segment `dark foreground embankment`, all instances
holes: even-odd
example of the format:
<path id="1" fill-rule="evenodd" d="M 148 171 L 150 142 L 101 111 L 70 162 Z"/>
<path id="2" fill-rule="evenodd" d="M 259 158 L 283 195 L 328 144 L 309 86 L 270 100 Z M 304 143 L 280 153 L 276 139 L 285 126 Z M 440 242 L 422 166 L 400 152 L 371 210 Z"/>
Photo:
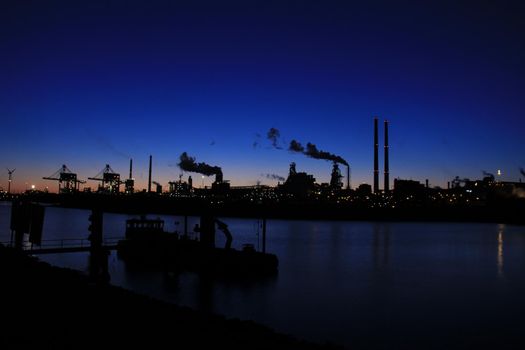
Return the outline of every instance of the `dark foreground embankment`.
<path id="1" fill-rule="evenodd" d="M 227 320 L 221 316 L 205 314 L 186 308 L 158 301 L 117 287 L 96 285 L 89 282 L 88 278 L 75 271 L 51 266 L 0 244 L 0 286 L 2 328 L 0 338 L 0 349 L 63 349 L 130 348 L 147 349 L 170 348 L 201 348 L 212 346 L 217 349 L 245 348 L 250 349 L 317 349 L 322 347 L 276 333 L 270 329 L 249 321 Z"/>

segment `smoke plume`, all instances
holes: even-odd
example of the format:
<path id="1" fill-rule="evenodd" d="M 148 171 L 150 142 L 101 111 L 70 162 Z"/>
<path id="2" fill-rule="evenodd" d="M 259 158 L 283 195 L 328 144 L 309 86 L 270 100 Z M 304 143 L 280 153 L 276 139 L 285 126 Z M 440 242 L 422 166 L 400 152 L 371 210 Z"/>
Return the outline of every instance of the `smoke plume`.
<path id="1" fill-rule="evenodd" d="M 190 156 L 184 151 L 180 156 L 180 161 L 178 164 L 181 170 L 191 172 L 199 173 L 208 176 L 222 174 L 222 169 L 217 166 L 212 166 L 205 163 L 204 162 L 196 163 L 196 158 Z"/>
<path id="2" fill-rule="evenodd" d="M 324 151 L 318 150 L 316 146 L 315 145 L 311 143 L 307 143 L 306 151 L 305 154 L 310 157 L 316 159 L 320 159 L 332 161 L 345 165 L 349 165 L 348 164 L 342 157 Z"/>
<path id="3" fill-rule="evenodd" d="M 293 139 L 290 143 L 289 150 L 293 152 L 297 152 L 302 153 L 304 152 L 304 147 L 298 141 L 294 140 Z"/>
<path id="4" fill-rule="evenodd" d="M 284 177 L 274 174 L 261 174 L 261 175 L 266 177 L 268 179 L 281 181 L 285 181 L 286 179 Z"/>
<path id="5" fill-rule="evenodd" d="M 342 164 L 348 166 L 347 161 L 341 157 L 322 150 L 318 150 L 316 146 L 312 143 L 308 142 L 305 149 L 298 141 L 294 140 L 290 141 L 289 151 L 301 153 L 311 158 L 331 161 Z"/>
<path id="6" fill-rule="evenodd" d="M 272 142 L 272 146 L 277 149 L 281 149 L 283 148 L 278 145 L 278 140 L 280 136 L 280 132 L 278 129 L 271 127 L 267 133 L 267 138 Z"/>
<path id="7" fill-rule="evenodd" d="M 487 172 L 483 170 L 482 169 L 483 176 L 492 178 L 493 179 L 495 178 L 494 174 Z"/>

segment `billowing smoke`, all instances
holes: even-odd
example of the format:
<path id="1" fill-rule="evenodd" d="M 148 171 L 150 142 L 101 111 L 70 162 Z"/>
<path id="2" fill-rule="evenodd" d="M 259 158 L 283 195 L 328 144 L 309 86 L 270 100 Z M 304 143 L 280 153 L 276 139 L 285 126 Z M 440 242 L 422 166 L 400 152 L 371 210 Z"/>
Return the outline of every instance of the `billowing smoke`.
<path id="1" fill-rule="evenodd" d="M 311 158 L 327 160 L 342 164 L 344 165 L 348 165 L 348 163 L 341 157 L 324 151 L 318 150 L 316 146 L 315 145 L 311 143 L 307 143 L 306 151 L 305 154 Z"/>
<path id="2" fill-rule="evenodd" d="M 274 174 L 261 174 L 261 175 L 266 177 L 268 179 L 281 181 L 285 181 L 286 179 L 284 177 Z"/>
<path id="3" fill-rule="evenodd" d="M 319 159 L 331 161 L 342 164 L 348 166 L 348 164 L 346 160 L 339 156 L 317 149 L 316 145 L 312 144 L 313 143 L 307 142 L 306 149 L 297 141 L 293 139 L 290 143 L 289 150 L 293 152 L 297 152 L 302 153 L 307 156 L 315 159 Z"/>
<path id="4" fill-rule="evenodd" d="M 199 173 L 207 176 L 214 175 L 222 175 L 222 169 L 217 166 L 211 166 L 203 162 L 196 163 L 196 158 L 190 156 L 184 151 L 180 156 L 180 161 L 178 164 L 181 170 L 191 172 Z"/>
<path id="5" fill-rule="evenodd" d="M 488 177 L 492 179 L 496 178 L 495 177 L 494 174 L 487 172 L 483 170 L 483 172 L 482 170 L 483 176 Z"/>
<path id="6" fill-rule="evenodd" d="M 293 139 L 290 143 L 289 150 L 293 152 L 297 152 L 302 153 L 304 152 L 304 147 L 298 141 L 294 140 Z"/>
<path id="7" fill-rule="evenodd" d="M 335 155 L 328 152 L 317 149 L 316 145 L 312 143 L 308 142 L 305 148 L 301 143 L 294 139 L 290 142 L 288 150 L 294 152 L 301 153 L 311 158 L 331 161 L 348 166 L 348 162 L 340 156 Z M 267 137 L 272 143 L 272 147 L 279 149 L 283 149 L 278 144 L 280 136 L 280 132 L 278 129 L 271 127 L 267 133 Z"/>
<path id="8" fill-rule="evenodd" d="M 278 129 L 271 127 L 267 133 L 267 137 L 272 143 L 272 145 L 274 148 L 281 149 L 283 148 L 278 145 L 278 140 L 280 136 L 280 132 Z"/>

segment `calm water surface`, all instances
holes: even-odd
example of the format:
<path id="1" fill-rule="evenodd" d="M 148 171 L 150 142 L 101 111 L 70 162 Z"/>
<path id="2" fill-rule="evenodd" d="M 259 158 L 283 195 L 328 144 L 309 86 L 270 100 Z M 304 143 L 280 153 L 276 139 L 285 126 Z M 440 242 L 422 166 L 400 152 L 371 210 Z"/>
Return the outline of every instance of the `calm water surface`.
<path id="1" fill-rule="evenodd" d="M 316 341 L 329 341 L 349 346 L 386 345 L 416 336 L 428 338 L 430 342 L 444 336 L 500 331 L 517 335 L 525 324 L 525 227 L 493 224 L 451 223 L 394 223 L 269 220 L 267 250 L 277 255 L 280 263 L 278 276 L 268 280 L 249 282 L 202 281 L 196 274 L 186 273 L 175 277 L 128 267 L 112 252 L 110 262 L 111 283 L 171 302 L 242 319 L 251 319 L 283 332 Z M 47 207 L 43 239 L 86 238 L 89 212 L 84 210 Z M 260 226 L 257 220 L 223 218 L 234 235 L 233 247 L 239 248 L 246 242 L 257 246 Z M 83 253 L 44 255 L 40 258 L 55 265 L 88 271 L 88 255 Z M 109 236 L 124 236 L 126 215 L 104 214 L 104 235 Z M 10 205 L 0 202 L 0 241 L 8 241 L 10 237 L 9 226 Z M 183 218 L 162 215 L 168 230 L 183 229 Z M 189 218 L 190 229 L 198 222 L 198 218 Z M 217 245 L 225 243 L 218 231 Z"/>

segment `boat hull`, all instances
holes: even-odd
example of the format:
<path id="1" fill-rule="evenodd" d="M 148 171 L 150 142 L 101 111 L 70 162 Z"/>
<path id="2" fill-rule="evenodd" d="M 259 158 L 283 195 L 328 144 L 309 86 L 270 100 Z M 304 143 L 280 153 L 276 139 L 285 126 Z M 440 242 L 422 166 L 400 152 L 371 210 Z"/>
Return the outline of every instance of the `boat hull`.
<path id="1" fill-rule="evenodd" d="M 119 258 L 146 266 L 160 268 L 170 271 L 189 271 L 227 275 L 254 276 L 276 274 L 278 267 L 278 260 L 276 255 L 248 250 L 242 250 L 206 247 L 198 241 L 181 239 L 175 236 L 167 237 L 152 239 L 128 239 L 119 241 L 117 247 Z"/>

